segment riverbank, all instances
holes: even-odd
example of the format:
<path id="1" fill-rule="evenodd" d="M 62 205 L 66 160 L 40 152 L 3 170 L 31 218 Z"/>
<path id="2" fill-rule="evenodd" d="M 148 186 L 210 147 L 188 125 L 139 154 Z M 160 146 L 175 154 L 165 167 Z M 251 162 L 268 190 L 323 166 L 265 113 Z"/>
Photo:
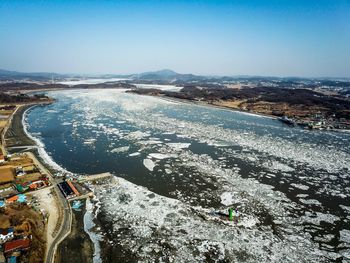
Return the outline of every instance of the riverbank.
<path id="1" fill-rule="evenodd" d="M 84 216 L 86 212 L 85 205 L 82 211 L 76 212 L 78 211 L 73 212 L 70 207 L 69 203 L 63 198 L 61 198 L 60 210 L 63 210 L 64 214 L 58 219 L 60 221 L 56 227 L 56 235 L 55 240 L 52 241 L 52 254 L 54 262 L 58 263 L 61 262 L 71 262 L 72 257 L 75 259 L 80 258 L 79 262 L 92 262 L 93 254 L 93 244 L 88 235 L 84 230 Z M 61 174 L 63 169 L 59 167 L 53 160 L 49 160 L 55 165 L 50 165 L 48 157 L 42 154 L 47 155 L 44 148 L 39 142 L 32 138 L 26 129 L 24 116 L 25 117 L 26 112 L 31 109 L 29 108 L 19 113 L 23 116 L 15 120 L 22 120 L 17 126 L 21 128 L 21 131 L 25 137 L 34 142 L 35 147 L 28 150 L 30 152 L 38 159 L 42 166 L 52 174 Z M 56 186 L 57 195 L 61 195 Z M 81 247 L 74 245 L 75 244 L 81 244 Z M 67 209 L 69 209 L 69 213 L 67 215 Z M 59 231 L 60 227 L 62 231 Z"/>
<path id="2" fill-rule="evenodd" d="M 89 263 L 93 263 L 93 256 L 94 250 L 92 242 L 89 236 L 84 229 L 84 217 L 86 210 L 85 202 L 84 201 L 80 211 L 72 211 L 72 230 L 68 236 L 58 245 L 56 256 L 54 262 L 57 263 L 69 263 L 74 262 Z"/>
<path id="3" fill-rule="evenodd" d="M 242 110 L 237 108 L 233 108 L 228 106 L 223 105 L 219 105 L 207 102 L 208 101 L 193 101 L 185 99 L 178 98 L 166 96 L 158 95 L 147 94 L 143 94 L 141 95 L 153 96 L 161 98 L 169 101 L 186 103 L 187 104 L 193 104 L 205 107 L 212 107 L 220 109 L 235 111 L 245 114 L 256 116 L 264 117 L 274 119 L 278 119 L 278 117 L 274 115 L 265 114 L 261 113 Z M 79 90 L 83 88 L 76 87 L 72 86 L 74 87 L 59 89 L 44 89 L 39 91 L 55 91 L 60 90 L 58 91 L 71 90 Z M 24 90 L 21 92 L 31 93 L 36 92 L 39 90 Z M 127 93 L 128 91 L 132 94 L 132 89 L 127 89 Z"/>
<path id="4" fill-rule="evenodd" d="M 24 130 L 22 121 L 24 113 L 30 108 L 34 106 L 32 105 L 20 105 L 22 106 L 18 106 L 18 108 L 14 114 L 13 113 L 12 119 L 4 135 L 5 141 L 5 146 L 9 152 L 16 152 L 11 150 L 12 147 L 22 147 L 33 146 L 36 144 L 35 143 L 32 139 L 28 137 Z"/>
<path id="5" fill-rule="evenodd" d="M 27 133 L 24 126 L 24 120 L 26 112 L 32 108 L 39 106 L 39 104 L 35 105 L 21 105 L 13 115 L 7 131 L 4 136 L 6 143 L 5 147 L 8 153 L 12 154 L 26 151 L 32 153 L 39 162 L 45 164 L 45 168 L 52 174 L 56 173 L 57 171 L 47 164 L 44 160 L 39 153 L 37 144 Z"/>
<path id="6" fill-rule="evenodd" d="M 178 102 L 193 105 L 193 104 L 204 107 L 211 107 L 224 110 L 231 111 L 235 111 L 244 114 L 255 116 L 268 118 L 277 120 L 278 118 L 277 116 L 259 113 L 258 112 L 254 112 L 246 111 L 222 105 L 218 105 L 210 103 L 206 101 L 197 101 L 184 99 L 166 96 L 161 95 L 145 94 L 140 94 L 136 93 L 134 94 L 149 96 L 156 97 L 172 102 Z M 132 93 L 134 92 L 129 92 Z"/>
<path id="7" fill-rule="evenodd" d="M 239 113 L 246 114 L 252 116 L 262 117 L 272 119 L 277 121 L 280 117 L 279 116 L 251 111 L 243 110 L 236 107 L 232 107 L 219 102 L 217 103 L 212 103 L 204 100 L 200 101 L 185 99 L 172 97 L 159 94 L 150 94 L 144 93 L 146 94 L 140 94 L 136 92 L 134 93 L 136 94 L 146 96 L 158 97 L 167 101 L 172 102 L 182 103 L 195 105 L 205 107 L 211 107 L 223 110 L 239 112 Z M 330 128 L 332 129 L 318 128 L 314 128 L 311 130 L 320 131 L 329 131 L 333 132 L 350 133 L 350 129 Z M 290 126 L 293 127 L 306 128 L 300 124 L 296 122 L 295 121 L 295 125 Z M 131 93 L 133 93 L 132 90 Z"/>
<path id="8" fill-rule="evenodd" d="M 57 247 L 66 237 L 72 230 L 75 231 L 75 225 L 84 225 L 83 218 L 78 217 L 78 218 L 74 220 L 79 221 L 72 227 L 72 218 L 70 206 L 65 198 L 61 194 L 56 186 L 57 182 L 53 175 L 57 174 L 57 170 L 49 164 L 41 154 L 41 145 L 27 133 L 24 121 L 26 112 L 33 107 L 40 106 L 40 104 L 21 105 L 14 113 L 9 124 L 6 134 L 4 136 L 7 143 L 5 145 L 8 152 L 12 154 L 21 152 L 29 154 L 39 168 L 50 176 L 53 186 L 52 190 L 48 189 L 50 192 L 46 194 L 46 188 L 40 191 L 43 196 L 38 196 L 39 205 L 49 211 L 50 217 L 46 227 L 47 235 L 46 260 L 45 262 L 49 263 L 53 262 Z M 53 205 L 57 208 L 56 212 L 47 208 L 52 208 Z M 39 194 L 39 192 L 33 192 L 33 196 Z M 69 250 L 71 248 L 75 251 L 73 246 L 69 246 Z M 50 203 L 48 197 L 52 201 L 56 203 Z M 91 241 L 88 241 L 91 247 L 92 246 Z M 40 260 L 44 261 L 44 257 Z M 90 256 L 92 259 L 92 252 Z"/>

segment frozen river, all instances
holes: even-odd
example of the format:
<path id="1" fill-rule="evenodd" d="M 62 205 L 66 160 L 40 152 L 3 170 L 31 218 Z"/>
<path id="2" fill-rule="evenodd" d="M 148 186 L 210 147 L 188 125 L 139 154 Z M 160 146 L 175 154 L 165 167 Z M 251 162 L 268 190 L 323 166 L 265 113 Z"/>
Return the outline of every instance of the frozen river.
<path id="1" fill-rule="evenodd" d="M 291 128 L 273 119 L 221 109 L 169 101 L 154 97 L 129 94 L 121 90 L 76 90 L 51 92 L 48 94 L 58 100 L 55 104 L 32 108 L 26 116 L 29 132 L 39 140 L 52 162 L 73 174 L 91 174 L 110 172 L 121 178 L 118 185 L 92 186 L 96 193 L 95 205 L 99 207 L 95 212 L 99 235 L 104 237 L 101 241 L 102 259 L 106 262 L 147 262 L 156 259 L 160 262 L 200 262 L 213 260 L 219 262 L 243 261 L 252 262 L 314 262 L 350 260 L 350 134 L 333 132 L 313 131 Z M 212 211 L 226 211 L 231 206 L 238 212 L 234 222 L 220 221 Z"/>

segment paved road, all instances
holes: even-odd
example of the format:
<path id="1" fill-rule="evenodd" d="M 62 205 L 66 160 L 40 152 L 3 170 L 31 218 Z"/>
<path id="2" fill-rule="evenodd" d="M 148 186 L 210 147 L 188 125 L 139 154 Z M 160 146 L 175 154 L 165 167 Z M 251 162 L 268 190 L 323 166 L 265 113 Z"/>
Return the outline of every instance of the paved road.
<path id="1" fill-rule="evenodd" d="M 72 217 L 72 212 L 69 203 L 58 188 L 57 185 L 57 181 L 47 169 L 43 166 L 41 162 L 38 161 L 35 155 L 30 152 L 26 152 L 33 160 L 41 172 L 48 175 L 53 188 L 58 198 L 63 212 L 63 216 L 60 228 L 56 236 L 51 244 L 48 244 L 47 252 L 45 260 L 46 263 L 53 263 L 54 261 L 56 251 L 58 246 L 63 240 L 71 231 Z M 4 128 L 0 136 L 0 146 L 2 149 L 4 154 L 6 154 L 6 146 L 5 135 L 12 121 L 13 116 L 19 108 L 18 106 L 10 117 L 7 124 Z"/>
<path id="2" fill-rule="evenodd" d="M 61 225 L 59 230 L 57 234 L 51 244 L 48 244 L 45 262 L 50 263 L 54 262 L 55 254 L 58 246 L 63 240 L 71 231 L 72 217 L 72 213 L 71 208 L 67 199 L 63 195 L 57 186 L 57 181 L 47 169 L 43 166 L 41 162 L 39 162 L 34 154 L 30 152 L 25 153 L 32 158 L 34 162 L 42 173 L 44 173 L 48 175 L 53 186 L 53 188 L 59 200 L 63 213 L 63 217 L 61 220 Z"/>
<path id="3" fill-rule="evenodd" d="M 63 208 L 63 217 L 60 230 L 51 244 L 47 249 L 46 259 L 45 262 L 48 263 L 53 263 L 54 261 L 56 251 L 58 246 L 69 233 L 70 233 L 71 229 L 72 217 L 71 210 L 70 206 L 68 202 L 63 196 L 61 192 L 57 187 L 54 187 L 55 191 L 60 201 Z"/>

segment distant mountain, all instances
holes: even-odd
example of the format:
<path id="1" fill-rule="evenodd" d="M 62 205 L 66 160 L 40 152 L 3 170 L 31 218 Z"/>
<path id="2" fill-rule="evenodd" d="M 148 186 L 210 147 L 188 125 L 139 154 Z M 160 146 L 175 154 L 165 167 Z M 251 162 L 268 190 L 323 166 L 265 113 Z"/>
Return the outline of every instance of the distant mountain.
<path id="1" fill-rule="evenodd" d="M 19 73 L 15 71 L 11 71 L 0 69 L 0 74 L 3 75 L 10 75 L 15 73 Z"/>
<path id="2" fill-rule="evenodd" d="M 174 77 L 180 74 L 176 72 L 169 69 L 164 69 L 162 70 L 150 72 L 146 72 L 139 74 L 142 76 L 152 75 L 162 77 Z"/>
<path id="3" fill-rule="evenodd" d="M 192 81 L 204 79 L 205 77 L 193 75 L 194 74 L 181 74 L 169 69 L 163 69 L 163 70 L 148 72 L 137 74 L 132 75 L 131 78 L 135 80 L 148 81 L 155 81 L 168 82 L 175 83 L 187 81 Z"/>
<path id="4" fill-rule="evenodd" d="M 15 79 L 16 80 L 23 80 L 27 79 L 34 80 L 42 81 L 49 80 L 52 78 L 58 79 L 64 78 L 67 76 L 66 75 L 54 73 L 44 72 L 40 72 L 30 73 L 24 72 L 12 71 L 0 69 L 0 79 L 11 80 Z"/>
<path id="5" fill-rule="evenodd" d="M 146 72 L 138 74 L 135 74 L 131 76 L 132 79 L 149 80 L 171 80 L 176 78 L 179 74 L 173 71 L 168 69 L 165 69 L 163 70 L 149 72 Z"/>
<path id="6" fill-rule="evenodd" d="M 349 82 L 349 79 L 339 78 L 312 78 L 290 77 L 257 76 L 249 75 L 223 76 L 205 76 L 190 74 L 181 74 L 169 69 L 165 69 L 157 71 L 153 71 L 136 74 L 124 74 L 126 75 L 118 74 L 61 74 L 49 72 L 34 72 L 30 73 L 24 72 L 12 71 L 0 69 L 0 80 L 20 80 L 49 81 L 53 78 L 57 81 L 69 78 L 83 79 L 92 78 L 123 78 L 146 83 L 155 83 L 164 84 L 168 83 L 182 85 L 192 83 L 198 85 L 209 82 L 214 83 L 232 81 L 263 82 L 268 81 L 285 82 L 288 86 L 291 82 L 296 83 L 302 82 L 306 83 L 317 80 L 325 85 L 330 84 L 326 81 L 339 81 L 338 86 L 344 86 L 344 81 Z"/>

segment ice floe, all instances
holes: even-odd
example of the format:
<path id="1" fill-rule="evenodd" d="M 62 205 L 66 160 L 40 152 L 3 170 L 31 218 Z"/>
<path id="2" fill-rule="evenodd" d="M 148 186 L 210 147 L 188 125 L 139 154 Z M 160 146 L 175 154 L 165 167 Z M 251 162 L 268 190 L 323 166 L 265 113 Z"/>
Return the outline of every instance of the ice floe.
<path id="1" fill-rule="evenodd" d="M 190 143 L 167 143 L 165 144 L 176 150 L 179 150 L 187 148 L 192 144 Z"/>
<path id="2" fill-rule="evenodd" d="M 305 191 L 309 189 L 309 188 L 310 187 L 305 185 L 292 183 L 291 186 L 295 187 L 302 190 L 306 190 Z"/>
<path id="3" fill-rule="evenodd" d="M 192 211 L 197 210 L 192 206 L 202 206 L 207 209 L 213 208 L 217 209 L 233 204 L 242 214 L 240 227 L 248 231 L 255 231 L 257 236 L 263 236 L 270 231 L 275 233 L 265 237 L 270 247 L 257 249 L 278 250 L 281 234 L 287 244 L 297 242 L 288 248 L 289 254 L 299 250 L 306 253 L 314 253 L 315 258 L 335 258 L 348 253 L 345 248 L 339 250 L 336 246 L 340 239 L 340 232 L 350 221 L 350 211 L 347 205 L 350 196 L 349 153 L 346 136 L 333 133 L 319 134 L 297 129 L 283 129 L 269 121 L 265 123 L 264 118 L 254 118 L 249 115 L 178 103 L 173 103 L 156 98 L 126 94 L 119 90 L 57 91 L 60 103 L 65 103 L 69 110 L 59 109 L 48 113 L 44 112 L 44 116 L 58 112 L 60 121 L 70 123 L 64 129 L 71 129 L 72 139 L 82 144 L 85 138 L 95 138 L 94 145 L 107 141 L 109 149 L 116 149 L 129 146 L 134 152 L 129 154 L 130 157 L 141 155 L 146 157 L 132 159 L 154 173 L 139 173 L 139 182 L 149 182 L 166 183 L 161 191 L 165 193 L 168 187 L 173 190 L 166 195 L 177 199 L 184 206 Z M 205 255 L 204 251 L 215 251 L 220 255 L 216 259 L 227 258 L 240 262 L 236 257 L 240 252 L 251 254 L 250 247 L 243 247 L 240 251 L 222 244 L 226 237 L 216 239 L 206 236 L 197 237 L 193 234 L 191 244 L 186 242 L 184 252 L 195 251 L 194 261 L 201 261 Z M 147 255 L 146 251 L 162 251 L 158 243 L 153 243 L 140 249 Z M 76 152 L 76 148 L 71 148 L 68 136 L 64 140 L 67 154 Z M 163 246 L 179 241 L 164 237 Z M 306 252 L 303 247 L 316 247 L 322 243 L 321 249 L 312 249 Z M 328 200 L 334 197 L 331 204 L 335 202 L 340 206 L 329 207 Z M 40 140 L 54 140 L 42 134 Z M 260 251 L 266 261 L 274 261 L 278 256 L 271 260 Z M 131 246 L 140 240 L 129 240 Z M 112 193 L 110 200 L 120 197 Z M 133 212 L 127 216 L 138 218 Z M 174 258 L 182 260 L 181 256 L 173 255 Z M 133 190 L 132 185 L 122 184 Z M 107 197 L 113 190 L 109 188 Z M 168 228 L 177 222 L 172 221 Z M 290 261 L 287 256 L 282 260 Z M 188 249 L 190 245 L 195 249 Z"/>
<path id="4" fill-rule="evenodd" d="M 261 261 L 266 262 L 315 262 L 322 259 L 322 255 L 312 243 L 302 242 L 297 238 L 293 239 L 287 236 L 283 239 L 276 238 L 271 231 L 257 228 L 258 221 L 253 218 L 243 218 L 240 223 L 227 225 L 211 220 L 205 220 L 197 214 L 197 210 L 176 200 L 157 195 L 142 187 L 134 185 L 124 179 L 118 178 L 116 183 L 108 186 L 94 186 L 96 195 L 101 202 L 101 211 L 107 219 L 113 222 L 109 232 L 110 242 L 115 243 L 136 257 L 138 261 L 146 262 L 157 259 L 164 261 L 183 262 L 196 262 L 204 260 L 208 257 L 215 262 L 225 261 L 230 262 L 242 261 L 242 252 L 245 259 L 251 262 Z"/>
<path id="5" fill-rule="evenodd" d="M 138 152 L 135 152 L 128 155 L 131 157 L 133 157 L 138 156 L 142 153 Z"/>
<path id="6" fill-rule="evenodd" d="M 150 159 L 144 159 L 143 162 L 144 166 L 150 171 L 153 171 L 155 166 L 155 163 Z"/>
<path id="7" fill-rule="evenodd" d="M 340 241 L 343 242 L 348 243 L 349 247 L 350 245 L 350 230 L 346 229 L 344 229 L 340 231 Z"/>
<path id="8" fill-rule="evenodd" d="M 148 156 L 151 158 L 163 160 L 162 159 L 172 158 L 170 157 L 175 157 L 177 156 L 167 154 L 157 153 L 150 153 Z"/>
<path id="9" fill-rule="evenodd" d="M 123 153 L 129 151 L 130 147 L 128 146 L 125 146 L 121 147 L 115 148 L 110 151 L 112 153 Z"/>
<path id="10" fill-rule="evenodd" d="M 234 194 L 229 192 L 224 192 L 226 193 L 221 194 L 220 199 L 221 197 L 221 203 L 226 206 L 228 206 L 234 204 L 236 199 L 234 198 Z"/>

